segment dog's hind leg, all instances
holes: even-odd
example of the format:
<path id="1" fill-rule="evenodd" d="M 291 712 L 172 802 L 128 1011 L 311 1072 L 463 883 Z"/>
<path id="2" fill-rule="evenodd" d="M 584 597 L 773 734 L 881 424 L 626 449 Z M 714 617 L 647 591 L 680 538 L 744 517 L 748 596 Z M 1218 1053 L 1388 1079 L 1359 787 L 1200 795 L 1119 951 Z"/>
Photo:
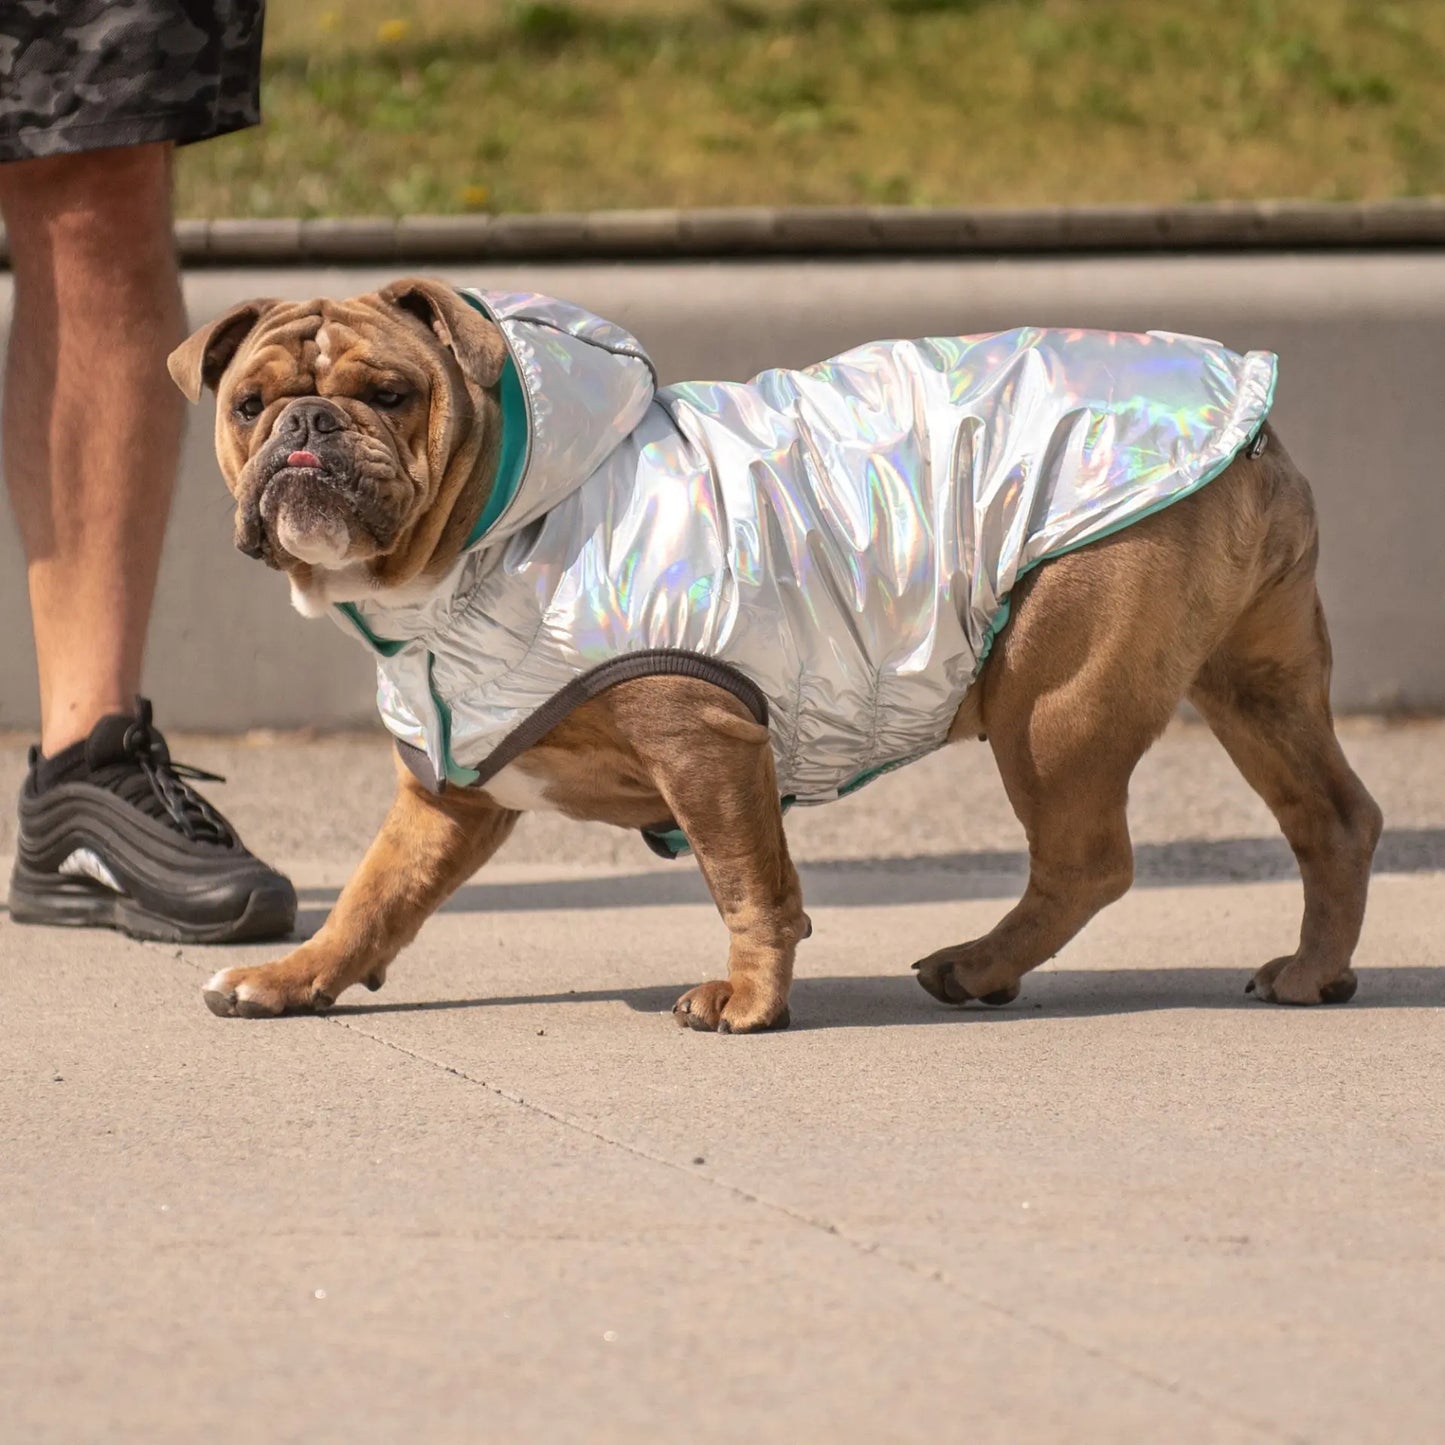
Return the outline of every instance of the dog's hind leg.
<path id="1" fill-rule="evenodd" d="M 1298 949 L 1261 967 L 1247 988 L 1261 1000 L 1297 1004 L 1347 1002 L 1357 987 L 1350 961 L 1361 930 L 1372 855 L 1383 825 L 1380 810 L 1345 758 L 1334 733 L 1328 695 L 1331 660 L 1328 632 L 1314 581 L 1313 548 L 1283 579 L 1261 592 L 1201 671 L 1188 693 L 1242 773 L 1273 811 L 1298 861 L 1304 885 L 1305 907 Z"/>
<path id="2" fill-rule="evenodd" d="M 1013 621 L 999 638 L 982 677 L 981 725 L 992 747 L 1011 803 L 1025 830 L 1029 853 L 1029 880 L 1021 901 L 985 937 L 938 951 L 915 965 L 923 988 L 942 1002 L 1005 1004 L 1016 998 L 1023 975 L 1058 952 L 1099 910 L 1125 893 L 1133 880 L 1133 859 L 1126 814 L 1129 780 L 1138 761 L 1166 725 L 1206 649 L 1185 595 L 1149 596 L 1138 581 L 1149 574 L 1139 563 L 1148 539 L 1126 537 L 1052 562 L 1016 589 Z"/>

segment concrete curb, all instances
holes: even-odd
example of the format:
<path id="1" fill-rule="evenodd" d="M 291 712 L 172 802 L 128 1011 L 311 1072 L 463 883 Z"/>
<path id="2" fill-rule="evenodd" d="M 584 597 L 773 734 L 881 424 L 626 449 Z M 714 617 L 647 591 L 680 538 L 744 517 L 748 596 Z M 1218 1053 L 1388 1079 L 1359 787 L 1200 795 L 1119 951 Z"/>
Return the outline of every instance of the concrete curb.
<path id="1" fill-rule="evenodd" d="M 1005 208 L 815 207 L 621 210 L 576 213 L 311 219 L 180 220 L 175 229 L 181 260 L 187 265 L 371 264 L 499 260 L 586 260 L 604 258 L 709 258 L 810 255 L 885 256 L 1445 247 L 1445 197 L 1355 204 L 1290 201 L 1186 205 Z M 0 237 L 0 260 L 9 257 Z"/>
<path id="2" fill-rule="evenodd" d="M 1445 363 L 1445 245 L 1429 249 L 986 256 L 613 259 L 583 263 L 510 261 L 203 266 L 184 275 L 189 315 L 199 325 L 249 296 L 347 296 L 374 289 L 406 270 L 429 270 L 465 285 L 563 295 L 625 327 L 645 344 L 665 382 L 694 377 L 740 380 L 770 366 L 804 366 L 876 337 L 965 334 L 1030 325 L 1176 331 L 1278 352 L 1284 363 L 1276 413 L 1281 434 L 1314 486 L 1323 541 L 1320 581 L 1334 642 L 1333 698 L 1339 712 L 1445 709 L 1445 658 L 1438 539 L 1445 527 L 1438 440 L 1431 425 Z M 173 730 L 375 726 L 374 675 L 364 654 L 336 626 L 297 619 L 277 576 L 236 553 L 216 464 L 209 407 L 192 416 L 152 625 L 145 687 Z M 0 727 L 31 729 L 38 716 L 23 563 L 15 531 L 0 507 L 0 611 L 19 620 L 0 642 Z M 0 344 L 4 341 L 13 278 L 0 274 Z"/>

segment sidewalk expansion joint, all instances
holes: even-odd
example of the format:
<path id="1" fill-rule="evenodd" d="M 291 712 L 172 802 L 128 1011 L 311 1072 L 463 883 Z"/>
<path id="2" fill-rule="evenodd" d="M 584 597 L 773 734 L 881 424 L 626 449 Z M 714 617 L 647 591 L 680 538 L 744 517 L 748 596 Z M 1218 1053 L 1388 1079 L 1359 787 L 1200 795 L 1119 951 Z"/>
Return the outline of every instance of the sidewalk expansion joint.
<path id="1" fill-rule="evenodd" d="M 1309 1445 L 1308 1440 L 1271 1422 L 1251 1417 L 1191 1388 L 1179 1380 L 1161 1376 L 1077 1338 L 1063 1330 L 1034 1319 L 968 1287 L 941 1268 L 922 1264 L 875 1241 L 855 1234 L 831 1220 L 764 1195 L 595 1128 L 452 1065 L 408 1047 L 332 1014 L 324 1016 L 324 1021 L 468 1083 L 537 1116 L 654 1165 L 661 1166 L 781 1216 L 798 1225 L 834 1237 L 859 1254 L 875 1257 L 920 1279 L 942 1287 L 983 1310 L 1001 1316 L 1017 1326 L 1118 1370 L 1149 1386 L 1188 1401 L 1270 1439 L 1294 1445 Z"/>
<path id="2" fill-rule="evenodd" d="M 488 1093 L 527 1112 L 656 1166 L 662 1167 L 771 1212 L 805 1228 L 835 1238 L 861 1256 L 874 1257 L 921 1280 L 939 1286 L 984 1311 L 999 1316 L 1027 1332 L 1084 1355 L 1163 1393 L 1185 1400 L 1264 1437 L 1290 1445 L 1310 1445 L 1308 1438 L 1284 1429 L 1275 1422 L 1257 1419 L 1195 1390 L 1179 1380 L 1159 1375 L 1049 1324 L 1043 1323 L 967 1286 L 942 1268 L 923 1264 L 876 1241 L 854 1233 L 838 1223 L 728 1181 L 690 1163 L 684 1163 L 602 1131 L 453 1065 L 370 1031 L 335 1013 L 315 1016 L 318 1023 L 334 1026 Z M 172 956 L 195 972 L 214 973 L 213 965 L 190 956 L 184 948 L 175 948 Z"/>

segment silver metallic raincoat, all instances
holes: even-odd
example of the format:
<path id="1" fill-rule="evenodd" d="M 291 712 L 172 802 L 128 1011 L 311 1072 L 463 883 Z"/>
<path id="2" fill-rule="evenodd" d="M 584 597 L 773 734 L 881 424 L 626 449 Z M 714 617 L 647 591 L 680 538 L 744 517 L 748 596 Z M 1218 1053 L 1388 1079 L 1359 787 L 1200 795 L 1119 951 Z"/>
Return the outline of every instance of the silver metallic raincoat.
<path id="1" fill-rule="evenodd" d="M 510 355 L 501 383 L 503 432 L 498 482 L 463 554 L 423 601 L 394 605 L 379 597 L 338 608 L 339 620 L 377 651 L 380 713 L 418 772 L 440 784 L 482 784 L 580 701 L 622 678 L 664 671 L 704 676 L 734 690 L 770 727 L 781 795 L 802 802 L 825 801 L 938 746 L 1004 621 L 1013 585 L 1038 563 L 1103 537 L 1203 487 L 1258 435 L 1273 399 L 1275 356 L 1184 336 L 1034 329 L 865 345 L 802 371 L 768 370 L 747 384 L 695 382 L 659 388 L 652 363 L 631 334 L 571 304 L 540 295 L 466 292 L 467 299 L 501 327 Z"/>

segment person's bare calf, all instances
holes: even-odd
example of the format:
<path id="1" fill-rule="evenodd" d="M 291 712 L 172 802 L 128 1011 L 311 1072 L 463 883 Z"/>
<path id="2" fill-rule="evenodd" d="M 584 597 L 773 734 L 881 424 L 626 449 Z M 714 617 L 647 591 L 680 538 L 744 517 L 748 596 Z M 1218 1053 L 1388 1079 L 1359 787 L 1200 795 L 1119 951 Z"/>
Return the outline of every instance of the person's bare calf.
<path id="1" fill-rule="evenodd" d="M 0 204 L 7 230 L 16 299 L 6 370 L 4 421 L 4 468 L 27 559 L 41 698 L 43 752 L 49 757 L 87 734 L 102 716 L 131 710 L 139 687 L 143 647 L 178 458 L 183 402 L 168 382 L 165 358 L 184 333 L 184 317 L 174 248 L 170 199 L 171 146 L 158 144 L 28 160 L 0 166 Z"/>

